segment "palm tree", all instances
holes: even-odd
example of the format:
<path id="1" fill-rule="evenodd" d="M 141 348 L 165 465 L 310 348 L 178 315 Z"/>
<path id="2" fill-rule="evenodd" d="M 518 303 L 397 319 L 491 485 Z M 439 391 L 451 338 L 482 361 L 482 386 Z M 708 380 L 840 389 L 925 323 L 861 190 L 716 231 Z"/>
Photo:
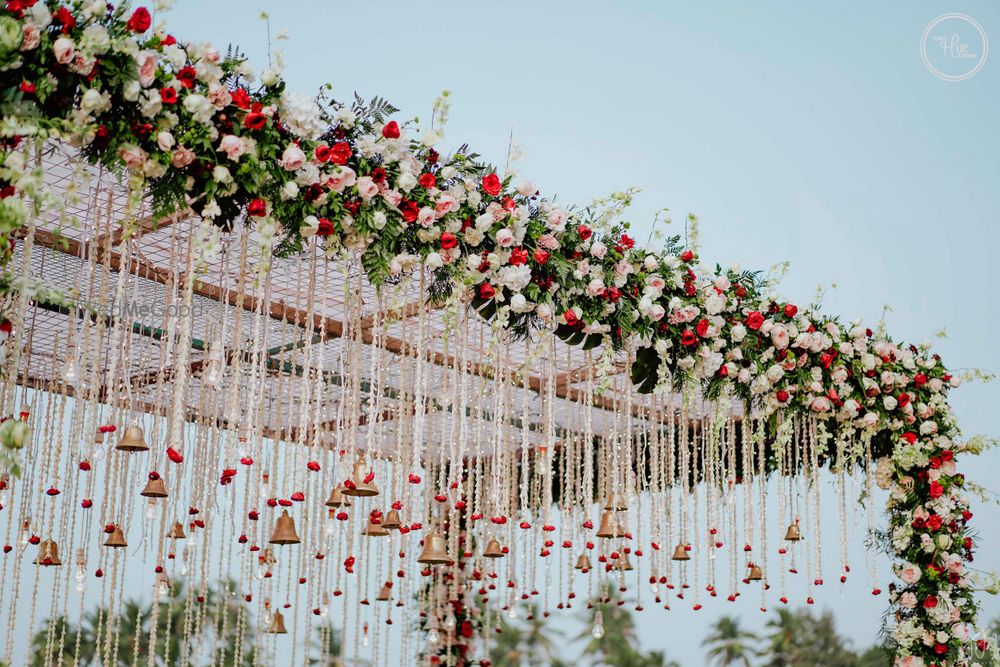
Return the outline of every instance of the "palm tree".
<path id="1" fill-rule="evenodd" d="M 767 621 L 767 627 L 771 630 L 766 640 L 768 641 L 767 654 L 771 657 L 765 667 L 794 667 L 798 652 L 797 638 L 801 630 L 801 621 L 798 615 L 786 609 L 777 609 L 777 618 Z"/>
<path id="2" fill-rule="evenodd" d="M 758 641 L 758 637 L 754 633 L 741 629 L 737 619 L 727 616 L 723 616 L 713 625 L 710 633 L 701 644 L 709 648 L 706 655 L 710 663 L 723 667 L 740 664 L 746 667 L 750 667 L 751 663 L 750 657 L 755 651 L 748 643 Z"/>
<path id="3" fill-rule="evenodd" d="M 546 664 L 551 665 L 561 664 L 554 638 L 562 635 L 561 631 L 553 629 L 536 605 L 532 604 L 528 610 L 528 614 L 523 624 L 510 623 L 503 615 L 500 621 L 500 631 L 490 649 L 490 660 L 495 667 L 518 667 L 526 661 L 530 665 Z"/>
<path id="4" fill-rule="evenodd" d="M 595 605 L 593 610 L 586 610 L 583 615 L 585 627 L 576 639 L 588 639 L 581 657 L 589 657 L 594 665 L 613 665 L 617 667 L 677 667 L 677 662 L 668 661 L 664 653 L 658 651 L 644 653 L 640 650 L 634 619 L 631 612 L 623 605 L 618 605 L 618 599 L 613 595 L 608 603 Z M 595 638 L 592 634 L 597 611 L 601 612 L 604 632 L 602 637 Z"/>

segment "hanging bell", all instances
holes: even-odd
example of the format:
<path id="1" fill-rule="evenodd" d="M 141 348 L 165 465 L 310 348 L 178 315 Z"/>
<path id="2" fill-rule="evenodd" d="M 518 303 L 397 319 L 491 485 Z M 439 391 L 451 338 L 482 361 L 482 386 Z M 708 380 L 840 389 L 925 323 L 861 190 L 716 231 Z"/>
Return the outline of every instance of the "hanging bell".
<path id="1" fill-rule="evenodd" d="M 382 524 L 369 521 L 362 533 L 363 535 L 371 537 L 381 537 L 386 536 L 390 533 Z"/>
<path id="2" fill-rule="evenodd" d="M 754 563 L 750 563 L 748 567 L 750 568 L 749 574 L 747 578 L 748 581 L 758 581 L 762 580 L 762 571 L 760 567 Z"/>
<path id="3" fill-rule="evenodd" d="M 447 554 L 445 538 L 439 533 L 432 532 L 425 537 L 423 548 L 417 560 L 419 563 L 431 565 L 440 564 L 448 564 L 451 560 Z"/>
<path id="4" fill-rule="evenodd" d="M 275 611 L 270 626 L 265 631 L 266 633 L 275 634 L 287 634 L 287 631 L 285 627 L 283 615 L 279 611 Z"/>
<path id="5" fill-rule="evenodd" d="M 627 553 L 622 553 L 619 558 L 614 560 L 613 569 L 620 571 L 632 571 L 633 567 L 630 561 Z"/>
<path id="6" fill-rule="evenodd" d="M 351 507 L 351 502 L 344 494 L 344 489 L 342 485 L 337 485 L 331 492 L 330 496 L 324 504 L 328 507 Z"/>
<path id="7" fill-rule="evenodd" d="M 802 536 L 798 521 L 797 519 L 794 523 L 790 524 L 786 532 L 784 539 L 787 541 L 798 541 L 802 539 Z"/>
<path id="8" fill-rule="evenodd" d="M 287 545 L 300 543 L 300 539 L 296 531 L 293 518 L 289 515 L 287 510 L 283 510 L 282 514 L 276 521 L 275 527 L 269 542 L 272 544 Z"/>
<path id="9" fill-rule="evenodd" d="M 121 528 L 119 524 L 114 524 L 113 529 L 104 543 L 105 547 L 123 548 L 128 546 Z"/>
<path id="10" fill-rule="evenodd" d="M 376 598 L 376 601 L 387 602 L 391 600 L 391 586 L 389 583 L 385 583 L 381 588 Z"/>
<path id="11" fill-rule="evenodd" d="M 33 564 L 44 566 L 61 566 L 62 564 L 58 554 L 58 548 L 57 543 L 53 540 L 43 540 L 39 546 L 39 552 Z"/>
<path id="12" fill-rule="evenodd" d="M 167 537 L 171 539 L 185 539 L 186 536 L 182 522 L 175 522 L 173 526 L 169 532 L 168 531 Z"/>
<path id="13" fill-rule="evenodd" d="M 362 453 L 354 463 L 351 481 L 354 488 L 346 488 L 341 492 L 345 495 L 350 496 L 369 497 L 378 495 L 379 491 L 370 478 L 371 471 Z"/>
<path id="14" fill-rule="evenodd" d="M 164 481 L 156 472 L 150 472 L 148 480 L 144 488 L 139 495 L 149 498 L 166 498 L 168 494 Z"/>
<path id="15" fill-rule="evenodd" d="M 120 451 L 137 452 L 144 451 L 148 451 L 149 447 L 145 442 L 142 429 L 137 425 L 131 425 L 125 428 L 122 438 L 115 448 Z"/>
<path id="16" fill-rule="evenodd" d="M 488 558 L 501 558 L 505 555 L 500 544 L 497 539 L 493 538 L 489 540 L 483 553 L 483 557 Z"/>
<path id="17" fill-rule="evenodd" d="M 393 508 L 387 512 L 381 523 L 382 527 L 388 530 L 398 530 L 402 524 L 401 518 L 399 512 Z"/>
<path id="18" fill-rule="evenodd" d="M 600 538 L 612 538 L 616 537 L 617 530 L 614 522 L 612 510 L 605 510 L 601 516 L 600 523 L 596 535 Z"/>
<path id="19" fill-rule="evenodd" d="M 604 508 L 605 510 L 616 511 L 623 511 L 628 509 L 623 496 L 619 493 L 611 493 Z"/>
<path id="20" fill-rule="evenodd" d="M 586 553 L 582 553 L 578 558 L 574 567 L 575 569 L 580 570 L 585 573 L 589 572 L 591 568 L 591 562 L 589 558 Z"/>
<path id="21" fill-rule="evenodd" d="M 682 543 L 678 543 L 678 545 L 676 546 L 672 556 L 672 560 L 677 561 L 685 561 L 690 560 L 690 556 L 688 552 L 687 547 Z"/>

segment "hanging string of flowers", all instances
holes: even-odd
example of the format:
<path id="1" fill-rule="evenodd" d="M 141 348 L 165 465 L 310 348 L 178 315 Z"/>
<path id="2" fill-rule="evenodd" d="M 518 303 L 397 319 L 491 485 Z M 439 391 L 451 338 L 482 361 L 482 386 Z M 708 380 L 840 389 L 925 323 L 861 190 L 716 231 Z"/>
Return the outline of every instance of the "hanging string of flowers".
<path id="1" fill-rule="evenodd" d="M 900 665 L 963 664 L 977 609 L 967 567 L 973 556 L 969 503 L 956 459 L 967 450 L 946 398 L 959 381 L 926 346 L 903 345 L 876 331 L 775 297 L 759 273 L 703 265 L 694 242 L 673 236 L 658 252 L 638 247 L 620 213 L 631 194 L 625 192 L 607 206 L 579 210 L 556 205 L 529 182 L 513 183 L 465 147 L 447 154 L 438 148 L 448 104 L 440 101 L 430 130 L 391 118 L 398 111 L 383 99 L 338 101 L 322 93 L 315 99 L 288 91 L 276 68 L 256 77 L 244 59 L 206 44 L 187 44 L 153 25 L 149 10 L 98 1 L 6 0 L 0 14 L 0 237 L 2 263 L 46 202 L 41 167 L 28 159 L 49 141 L 76 145 L 89 162 L 127 177 L 132 217 L 145 200 L 158 218 L 187 209 L 224 230 L 242 220 L 259 230 L 264 254 L 295 255 L 317 236 L 328 258 L 356 252 L 371 284 L 381 286 L 423 266 L 435 277 L 428 293 L 443 299 L 456 290 L 470 294 L 473 309 L 504 326 L 515 339 L 545 328 L 582 349 L 634 350 L 630 377 L 640 393 L 697 387 L 710 400 L 730 392 L 769 425 L 771 439 L 778 435 L 781 419 L 804 413 L 820 420 L 829 448 L 817 454 L 820 461 L 836 460 L 836 443 L 861 438 L 879 458 L 877 480 L 890 493 L 888 537 L 900 582 L 889 591 L 897 619 L 892 633 Z M 19 419 L 0 424 L 0 438 L 9 451 L 20 448 L 28 434 Z M 7 278 L 2 286 L 9 295 L 26 288 Z M 5 317 L 0 327 L 7 334 L 20 324 Z"/>

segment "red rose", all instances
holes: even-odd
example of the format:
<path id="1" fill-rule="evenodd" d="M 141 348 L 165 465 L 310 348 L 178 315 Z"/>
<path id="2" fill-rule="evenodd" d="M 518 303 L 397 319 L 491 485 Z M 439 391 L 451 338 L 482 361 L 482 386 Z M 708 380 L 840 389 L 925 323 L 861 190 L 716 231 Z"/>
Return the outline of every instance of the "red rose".
<path id="1" fill-rule="evenodd" d="M 906 393 L 901 393 L 897 399 L 898 406 L 902 408 L 909 404 L 910 400 L 910 396 Z"/>
<path id="2" fill-rule="evenodd" d="M 325 144 L 320 144 L 316 146 L 314 153 L 316 160 L 320 162 L 325 162 L 329 161 L 331 152 L 330 147 Z"/>
<path id="3" fill-rule="evenodd" d="M 421 186 L 427 189 L 433 188 L 436 184 L 436 179 L 434 174 L 430 173 L 424 173 L 419 177 L 418 182 Z"/>
<path id="4" fill-rule="evenodd" d="M 551 256 L 550 252 L 540 249 L 536 249 L 533 254 L 533 257 L 539 265 L 544 265 L 547 263 Z"/>
<path id="5" fill-rule="evenodd" d="M 938 499 L 944 494 L 944 488 L 939 482 L 935 481 L 930 484 L 929 490 L 929 494 L 932 499 Z"/>
<path id="6" fill-rule="evenodd" d="M 251 201 L 247 211 L 249 216 L 254 217 L 261 217 L 265 215 L 267 209 L 266 202 L 262 199 L 258 198 Z"/>
<path id="7" fill-rule="evenodd" d="M 340 165 L 345 165 L 352 154 L 352 150 L 347 142 L 338 142 L 331 147 L 329 160 L 334 163 Z"/>
<path id="8" fill-rule="evenodd" d="M 245 88 L 237 88 L 231 92 L 233 102 L 239 109 L 248 109 L 250 105 L 250 99 L 249 94 Z M 178 76 L 182 73 L 189 68 L 182 68 L 182 69 Z M 182 84 L 185 79 L 182 78 Z M 189 69 L 193 71 L 193 67 Z"/>
<path id="9" fill-rule="evenodd" d="M 576 229 L 581 239 L 585 241 L 591 237 L 592 232 L 588 226 L 582 224 Z"/>
<path id="10" fill-rule="evenodd" d="M 756 331 L 760 329 L 764 321 L 764 317 L 761 313 L 756 311 L 753 311 L 748 314 L 746 322 L 749 328 Z"/>
<path id="11" fill-rule="evenodd" d="M 54 23 L 61 25 L 61 31 L 64 35 L 77 26 L 77 23 L 70 11 L 65 7 L 60 7 L 53 15 L 53 19 Z M 32 5 L 36 3 L 29 3 L 28 7 Z"/>
<path id="12" fill-rule="evenodd" d="M 462 621 L 461 629 L 461 633 L 464 638 L 469 638 L 473 637 L 474 633 L 474 629 L 472 624 L 469 620 Z"/>
<path id="13" fill-rule="evenodd" d="M 447 250 L 455 248 L 457 244 L 457 239 L 452 233 L 448 232 L 443 232 L 440 239 L 441 249 Z"/>
<path id="14" fill-rule="evenodd" d="M 796 315 L 798 311 L 797 306 L 789 303 L 784 306 L 784 313 L 787 318 L 792 318 Z"/>
<path id="15" fill-rule="evenodd" d="M 513 248 L 508 262 L 512 266 L 516 266 L 526 264 L 528 260 L 528 250 L 521 248 Z"/>
<path id="16" fill-rule="evenodd" d="M 784 390 L 779 390 L 776 394 L 776 399 L 781 403 L 786 403 L 789 399 L 789 393 Z"/>
<path id="17" fill-rule="evenodd" d="M 267 119 L 263 113 L 257 112 L 251 112 L 246 115 L 243 123 L 246 128 L 254 131 L 263 129 L 265 127 Z"/>
<path id="18" fill-rule="evenodd" d="M 172 87 L 166 87 L 161 89 L 160 93 L 161 101 L 165 104 L 171 105 L 176 104 L 178 97 L 177 91 Z"/>
<path id="19" fill-rule="evenodd" d="M 938 599 L 935 595 L 931 595 L 926 597 L 923 604 L 924 608 L 928 609 L 935 608 L 938 603 Z"/>
<path id="20" fill-rule="evenodd" d="M 36 87 L 33 83 L 26 81 L 22 81 L 19 86 L 19 90 L 23 93 L 30 95 L 34 95 L 36 91 Z"/>
<path id="21" fill-rule="evenodd" d="M 709 323 L 707 319 L 703 318 L 698 321 L 696 327 L 696 331 L 699 336 L 705 337 L 708 331 L 709 327 Z"/>
<path id="22" fill-rule="evenodd" d="M 902 436 L 905 441 L 909 444 L 913 444 L 917 441 L 918 435 L 914 432 L 905 432 Z"/>
<path id="23" fill-rule="evenodd" d="M 398 123 L 395 121 L 391 121 L 383 126 L 382 133 L 383 137 L 390 139 L 394 139 L 399 138 L 400 134 L 400 129 Z"/>
<path id="24" fill-rule="evenodd" d="M 694 332 L 689 329 L 685 329 L 682 333 L 681 339 L 681 343 L 686 346 L 692 346 L 696 345 L 698 341 L 698 337 Z"/>
<path id="25" fill-rule="evenodd" d="M 563 316 L 565 321 L 568 326 L 575 327 L 581 325 L 582 323 L 573 310 L 571 308 L 565 312 Z"/>
<path id="26" fill-rule="evenodd" d="M 144 7 L 139 7 L 131 15 L 126 24 L 128 29 L 133 32 L 142 33 L 148 30 L 151 24 L 151 17 L 149 11 Z"/>
<path id="27" fill-rule="evenodd" d="M 400 203 L 400 209 L 405 222 L 410 223 L 415 221 L 419 213 L 419 205 L 416 201 L 405 200 Z"/>
<path id="28" fill-rule="evenodd" d="M 499 178 L 494 172 L 485 176 L 482 180 L 482 187 L 485 192 L 491 196 L 497 196 L 500 192 L 502 188 L 502 184 Z"/>
<path id="29" fill-rule="evenodd" d="M 487 300 L 492 299 L 495 295 L 495 290 L 491 284 L 487 283 L 482 283 L 479 287 L 479 294 L 482 299 Z"/>
<path id="30" fill-rule="evenodd" d="M 334 225 L 329 219 L 325 218 L 319 218 L 319 222 L 317 230 L 317 235 L 325 237 L 331 235 L 334 231 Z"/>
<path id="31" fill-rule="evenodd" d="M 685 262 L 691 262 L 694 258 L 694 253 L 690 250 L 686 250 L 680 255 L 680 259 Z"/>
<path id="32" fill-rule="evenodd" d="M 940 530 L 942 524 L 942 520 L 940 516 L 935 514 L 928 517 L 925 523 L 928 528 L 934 531 Z"/>
<path id="33" fill-rule="evenodd" d="M 189 89 L 193 88 L 195 84 L 197 76 L 197 72 L 194 67 L 188 65 L 181 68 L 176 75 L 182 86 Z M 232 93 L 234 104 L 237 100 L 237 93 L 242 93 L 246 96 L 246 91 L 239 89 Z M 248 104 L 248 98 L 247 101 L 247 105 L 240 108 L 247 108 Z"/>

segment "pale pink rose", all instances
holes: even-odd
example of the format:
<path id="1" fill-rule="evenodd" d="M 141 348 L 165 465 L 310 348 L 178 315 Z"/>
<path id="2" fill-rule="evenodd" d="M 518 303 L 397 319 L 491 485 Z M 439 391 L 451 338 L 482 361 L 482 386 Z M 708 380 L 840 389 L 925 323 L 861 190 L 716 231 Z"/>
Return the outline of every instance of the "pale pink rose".
<path id="1" fill-rule="evenodd" d="M 525 197 L 530 197 L 536 192 L 536 188 L 534 184 L 530 181 L 525 180 L 520 182 L 517 186 L 518 193 Z"/>
<path id="2" fill-rule="evenodd" d="M 900 605 L 907 609 L 914 609 L 917 604 L 917 599 L 915 594 L 911 592 L 904 592 L 900 598 Z"/>
<path id="3" fill-rule="evenodd" d="M 920 568 L 913 565 L 907 565 L 901 569 L 898 576 L 902 581 L 908 585 L 912 585 L 916 583 L 920 580 L 921 576 Z"/>
<path id="4" fill-rule="evenodd" d="M 157 146 L 163 151 L 169 151 L 175 146 L 175 140 L 172 134 L 167 131 L 162 131 L 157 134 Z"/>
<path id="5" fill-rule="evenodd" d="M 21 52 L 36 49 L 40 42 L 40 30 L 38 26 L 33 23 L 25 23 L 23 29 L 22 43 L 20 47 Z"/>
<path id="6" fill-rule="evenodd" d="M 430 227 L 436 219 L 434 209 L 424 206 L 418 211 L 417 222 L 423 227 Z"/>
<path id="7" fill-rule="evenodd" d="M 547 220 L 550 227 L 554 229 L 560 229 L 565 224 L 566 218 L 565 212 L 560 208 L 557 207 L 550 210 L 547 216 Z"/>
<path id="8" fill-rule="evenodd" d="M 602 295 L 605 291 L 605 286 L 601 278 L 593 278 L 587 286 L 586 291 L 588 295 L 596 297 Z"/>
<path id="9" fill-rule="evenodd" d="M 378 185 L 368 176 L 362 176 L 357 179 L 356 186 L 360 196 L 365 200 L 369 200 L 378 194 L 379 190 Z"/>
<path id="10" fill-rule="evenodd" d="M 147 156 L 144 150 L 137 146 L 128 144 L 122 146 L 119 150 L 119 156 L 129 169 L 137 170 L 142 168 L 146 161 Z"/>
<path id="11" fill-rule="evenodd" d="M 215 86 L 209 93 L 207 97 L 209 101 L 217 110 L 221 110 L 228 106 L 232 101 L 232 95 L 224 86 Z"/>
<path id="12" fill-rule="evenodd" d="M 195 158 L 194 152 L 188 148 L 183 146 L 179 146 L 173 151 L 172 164 L 175 168 L 184 168 L 193 162 Z"/>
<path id="13" fill-rule="evenodd" d="M 789 343 L 789 336 L 786 327 L 781 324 L 777 324 L 771 328 L 770 336 L 774 347 L 780 350 L 787 348 Z"/>
<path id="14" fill-rule="evenodd" d="M 648 309 L 646 314 L 648 318 L 652 321 L 656 322 L 663 318 L 665 310 L 662 306 L 658 304 L 654 304 Z"/>
<path id="15" fill-rule="evenodd" d="M 57 62 L 64 65 L 69 63 L 75 58 L 75 46 L 73 40 L 65 36 L 61 36 L 53 43 L 53 49 Z"/>
<path id="16" fill-rule="evenodd" d="M 645 282 L 647 286 L 651 287 L 656 290 L 661 291 L 665 288 L 666 284 L 664 279 L 660 276 L 656 274 L 647 277 Z"/>
<path id="17" fill-rule="evenodd" d="M 306 160 L 306 155 L 298 145 L 294 143 L 290 143 L 283 152 L 281 160 L 281 164 L 283 168 L 289 171 L 296 171 L 302 167 Z"/>
<path id="18" fill-rule="evenodd" d="M 824 413 L 829 412 L 832 408 L 832 402 L 825 396 L 815 397 L 810 405 L 811 410 L 816 413 Z"/>
<path id="19" fill-rule="evenodd" d="M 629 274 L 634 270 L 630 262 L 624 259 L 622 259 L 614 265 L 614 272 L 616 276 L 620 278 L 625 276 Z"/>
<path id="20" fill-rule="evenodd" d="M 607 252 L 607 248 L 605 244 L 599 241 L 596 241 L 591 245 L 590 252 L 591 255 L 599 260 L 604 258 Z"/>
<path id="21" fill-rule="evenodd" d="M 508 248 L 513 246 L 515 242 L 515 237 L 513 233 L 510 229 L 504 228 L 498 231 L 496 235 L 496 241 L 498 246 L 504 248 Z"/>
<path id="22" fill-rule="evenodd" d="M 436 213 L 436 217 L 440 218 L 450 212 L 458 209 L 458 203 L 454 196 L 448 193 L 444 193 L 438 197 L 435 205 Z"/>
<path id="23" fill-rule="evenodd" d="M 139 75 L 139 83 L 144 88 L 151 86 L 155 79 L 155 75 L 157 64 L 157 58 L 155 53 L 151 51 L 144 51 L 138 55 Z"/>
<path id="24" fill-rule="evenodd" d="M 896 667 L 924 667 L 924 660 L 918 656 L 908 655 L 897 658 L 895 663 Z"/>
<path id="25" fill-rule="evenodd" d="M 220 55 L 217 49 L 213 45 L 207 44 L 203 47 L 202 54 L 202 58 L 210 62 L 216 63 L 220 60 Z"/>
<path id="26" fill-rule="evenodd" d="M 559 243 L 553 234 L 544 234 L 538 238 L 538 246 L 547 250 L 554 250 L 559 248 Z"/>
<path id="27" fill-rule="evenodd" d="M 246 147 L 242 139 L 236 135 L 227 134 L 222 137 L 219 145 L 219 149 L 226 154 L 228 158 L 234 161 L 238 161 L 245 152 Z"/>
<path id="28" fill-rule="evenodd" d="M 356 181 L 356 173 L 349 167 L 338 166 L 334 172 L 326 179 L 325 184 L 333 191 L 337 193 L 342 193 L 345 188 L 353 186 Z"/>
<path id="29" fill-rule="evenodd" d="M 398 207 L 398 206 L 402 200 L 402 194 L 396 190 L 392 189 L 381 192 L 383 198 L 394 207 Z"/>
<path id="30" fill-rule="evenodd" d="M 920 505 L 913 510 L 912 515 L 914 520 L 925 520 L 930 517 L 930 513 L 924 506 Z"/>
<path id="31" fill-rule="evenodd" d="M 493 202 L 487 208 L 487 212 L 491 214 L 495 222 L 501 221 L 508 217 L 510 213 L 507 209 L 503 208 L 500 204 Z"/>

